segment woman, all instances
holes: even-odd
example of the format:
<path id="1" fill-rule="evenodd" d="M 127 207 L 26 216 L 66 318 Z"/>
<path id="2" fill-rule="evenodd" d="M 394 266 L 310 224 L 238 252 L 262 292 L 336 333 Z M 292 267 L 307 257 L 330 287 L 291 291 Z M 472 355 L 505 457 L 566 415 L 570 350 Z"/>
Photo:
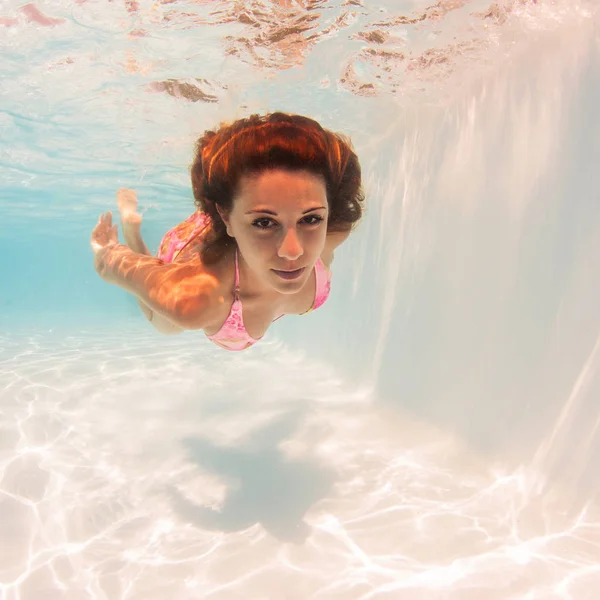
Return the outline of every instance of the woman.
<path id="1" fill-rule="evenodd" d="M 272 322 L 285 314 L 303 314 L 322 305 L 329 295 L 330 271 L 334 249 L 345 240 L 362 215 L 363 196 L 359 161 L 348 142 L 340 136 L 323 129 L 316 121 L 302 116 L 273 113 L 265 116 L 254 115 L 205 133 L 198 141 L 196 155 L 191 171 L 193 192 L 198 210 L 164 236 L 156 259 L 151 256 L 140 235 L 141 216 L 137 212 L 137 198 L 132 190 L 119 190 L 117 198 L 126 245 L 120 245 L 110 212 L 102 215 L 92 233 L 91 245 L 95 255 L 95 267 L 101 277 L 135 295 L 144 314 L 161 333 L 177 333 L 187 329 L 201 329 L 213 342 L 228 350 L 244 350 L 262 337 Z"/>

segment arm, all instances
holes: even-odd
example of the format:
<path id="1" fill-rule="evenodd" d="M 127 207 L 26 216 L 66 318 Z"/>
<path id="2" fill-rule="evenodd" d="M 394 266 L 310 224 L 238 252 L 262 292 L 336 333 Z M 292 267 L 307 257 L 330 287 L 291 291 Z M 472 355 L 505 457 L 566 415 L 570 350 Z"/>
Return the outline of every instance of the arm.
<path id="1" fill-rule="evenodd" d="M 159 259 L 135 253 L 126 246 L 117 244 L 97 254 L 96 268 L 101 277 L 106 281 L 116 285 L 134 295 L 153 311 L 181 329 L 202 329 L 205 324 L 207 311 L 212 304 L 211 300 L 218 283 L 214 277 L 201 272 L 200 266 L 191 263 L 181 264 L 166 264 Z"/>
<path id="2" fill-rule="evenodd" d="M 104 280 L 118 286 L 134 295 L 150 309 L 159 315 L 176 329 L 202 329 L 208 322 L 207 318 L 214 304 L 214 292 L 218 284 L 216 278 L 204 272 L 199 260 L 195 263 L 166 264 L 159 259 L 134 252 L 127 247 L 118 243 L 117 228 L 112 226 L 112 215 L 108 213 L 101 216 L 92 233 L 91 245 L 94 252 L 96 270 Z"/>

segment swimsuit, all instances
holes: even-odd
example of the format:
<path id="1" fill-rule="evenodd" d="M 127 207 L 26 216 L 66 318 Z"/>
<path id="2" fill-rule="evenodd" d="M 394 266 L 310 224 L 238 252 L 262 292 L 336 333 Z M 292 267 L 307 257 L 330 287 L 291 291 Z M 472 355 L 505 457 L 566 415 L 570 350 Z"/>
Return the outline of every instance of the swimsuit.
<path id="1" fill-rule="evenodd" d="M 255 339 L 250 336 L 246 330 L 243 321 L 242 305 L 239 295 L 239 275 L 238 252 L 236 248 L 235 257 L 235 278 L 234 299 L 227 318 L 219 330 L 214 334 L 206 336 L 212 341 L 223 348 L 234 351 L 239 351 L 247 349 L 262 338 Z M 166 262 L 172 262 L 186 245 L 209 225 L 208 215 L 199 212 L 195 212 L 183 222 L 165 234 L 159 246 L 157 257 Z M 329 296 L 330 290 L 330 273 L 319 257 L 314 267 L 315 279 L 315 297 L 312 305 L 305 314 L 322 306 Z M 283 314 L 273 320 L 281 318 Z"/>
<path id="2" fill-rule="evenodd" d="M 167 263 L 171 263 L 181 251 L 187 245 L 195 238 L 206 228 L 210 225 L 210 217 L 205 213 L 196 211 L 181 223 L 167 232 L 164 236 L 159 246 L 157 257 Z"/>

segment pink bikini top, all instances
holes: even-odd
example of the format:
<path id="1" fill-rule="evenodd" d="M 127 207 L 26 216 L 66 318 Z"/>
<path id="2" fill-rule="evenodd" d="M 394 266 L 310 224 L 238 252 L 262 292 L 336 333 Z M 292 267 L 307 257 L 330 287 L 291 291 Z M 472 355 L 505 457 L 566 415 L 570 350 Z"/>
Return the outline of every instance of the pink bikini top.
<path id="1" fill-rule="evenodd" d="M 242 312 L 242 304 L 239 295 L 239 276 L 238 253 L 236 248 L 235 257 L 235 281 L 234 300 L 227 318 L 218 332 L 207 337 L 216 344 L 228 350 L 237 351 L 245 350 L 260 340 L 250 337 L 244 326 Z M 316 285 L 315 298 L 312 306 L 307 312 L 317 309 L 327 300 L 330 292 L 330 274 L 320 258 L 316 262 L 314 269 Z M 275 320 L 285 315 L 280 315 Z"/>

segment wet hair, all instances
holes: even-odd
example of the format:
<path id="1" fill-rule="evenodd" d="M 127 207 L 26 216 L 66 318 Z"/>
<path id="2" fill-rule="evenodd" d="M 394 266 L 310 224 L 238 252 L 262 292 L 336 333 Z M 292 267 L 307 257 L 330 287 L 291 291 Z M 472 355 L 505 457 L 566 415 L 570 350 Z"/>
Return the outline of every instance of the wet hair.
<path id="1" fill-rule="evenodd" d="M 197 207 L 210 217 L 209 228 L 204 234 L 202 257 L 207 264 L 217 261 L 236 242 L 227 234 L 225 225 L 216 207 L 226 214 L 231 210 L 243 176 L 256 175 L 268 170 L 306 171 L 324 178 L 329 209 L 327 232 L 347 232 L 361 219 L 364 196 L 361 185 L 361 171 L 358 158 L 346 137 L 326 130 L 314 120 L 303 116 L 275 112 L 263 116 L 252 115 L 229 124 L 223 124 L 215 131 L 206 131 L 197 142 L 194 162 L 191 168 L 192 189 Z"/>

